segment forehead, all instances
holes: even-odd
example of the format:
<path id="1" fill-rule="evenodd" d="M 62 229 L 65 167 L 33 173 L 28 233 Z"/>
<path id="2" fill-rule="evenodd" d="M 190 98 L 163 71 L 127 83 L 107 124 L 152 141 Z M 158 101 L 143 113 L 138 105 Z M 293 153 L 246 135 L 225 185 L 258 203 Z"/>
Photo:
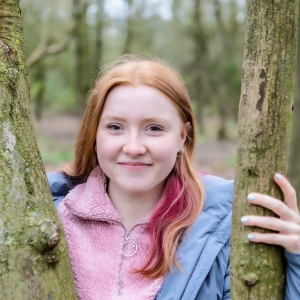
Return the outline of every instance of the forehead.
<path id="1" fill-rule="evenodd" d="M 134 118 L 143 118 L 162 117 L 167 118 L 173 120 L 178 119 L 176 120 L 182 121 L 177 110 L 173 103 L 161 92 L 153 88 L 143 85 L 139 85 L 135 87 L 131 86 L 119 86 L 115 88 L 108 94 L 101 117 L 101 118 L 111 114 L 119 116 Z"/>

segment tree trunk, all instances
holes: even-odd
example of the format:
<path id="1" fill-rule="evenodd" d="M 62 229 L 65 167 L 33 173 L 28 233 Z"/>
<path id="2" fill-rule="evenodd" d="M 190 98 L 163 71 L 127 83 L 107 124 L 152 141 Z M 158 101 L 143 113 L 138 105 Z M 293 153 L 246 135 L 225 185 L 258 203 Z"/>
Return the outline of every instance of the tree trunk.
<path id="1" fill-rule="evenodd" d="M 95 44 L 95 54 L 94 65 L 97 69 L 96 70 L 96 74 L 98 74 L 100 68 L 102 63 L 103 51 L 103 26 L 104 20 L 103 22 L 104 14 L 104 5 L 103 0 L 97 0 L 97 9 L 98 9 L 96 17 L 96 24 L 95 29 L 96 33 Z"/>
<path id="2" fill-rule="evenodd" d="M 245 41 L 242 86 L 239 111 L 237 163 L 233 208 L 231 245 L 231 299 L 284 299 L 284 288 L 285 284 L 284 267 L 281 247 L 248 242 L 247 235 L 250 231 L 268 232 L 265 230 L 241 225 L 240 218 L 244 215 L 252 214 L 263 215 L 274 215 L 269 210 L 250 204 L 246 198 L 249 192 L 261 192 L 282 199 L 282 193 L 275 183 L 273 177 L 275 172 L 285 173 L 291 118 L 295 76 L 298 9 L 298 1 L 294 0 L 268 1 L 254 0 L 247 2 Z"/>
<path id="3" fill-rule="evenodd" d="M 218 140 L 225 140 L 228 138 L 227 133 L 226 125 L 227 117 L 227 110 L 224 104 L 226 104 L 226 98 L 221 96 L 220 93 L 218 98 L 219 100 L 218 107 L 219 105 L 219 117 L 220 123 L 217 135 Z"/>
<path id="4" fill-rule="evenodd" d="M 228 87 L 226 83 L 226 75 L 222 74 L 218 74 L 219 79 L 217 83 L 218 89 L 217 87 L 218 112 L 220 120 L 220 124 L 218 129 L 218 133 L 217 135 L 219 140 L 224 140 L 228 138 L 226 126 L 226 122 L 228 118 L 228 107 L 229 99 L 227 99 L 228 95 L 227 91 L 226 91 Z M 228 59 L 230 51 L 230 39 L 227 33 L 225 25 L 222 19 L 222 12 L 221 5 L 219 0 L 214 0 L 214 10 L 216 21 L 217 27 L 222 44 L 222 59 Z"/>
<path id="5" fill-rule="evenodd" d="M 30 116 L 29 103 L 30 97 L 28 75 L 19 4 L 19 0 L 0 0 L 0 7 L 0 218 L 0 281 L 1 299 L 18 300 L 77 299 L 76 293 L 69 261 L 67 246 L 59 220 L 55 211 L 41 159 L 34 136 L 34 131 Z"/>
<path id="6" fill-rule="evenodd" d="M 207 36 L 205 33 L 205 29 L 203 25 L 201 10 L 201 0 L 194 0 L 193 26 L 192 31 L 192 35 L 194 42 L 194 63 L 193 67 L 194 71 L 194 81 L 193 85 L 195 90 L 194 98 L 197 99 L 197 109 L 196 116 L 199 129 L 199 132 L 203 134 L 205 130 L 204 129 L 203 112 L 204 102 L 204 82 L 205 74 L 204 76 L 205 68 L 205 63 L 207 60 Z"/>
<path id="7" fill-rule="evenodd" d="M 182 0 L 173 0 L 172 3 L 172 11 L 173 21 L 178 22 L 180 19 L 180 15 Z"/>
<path id="8" fill-rule="evenodd" d="M 230 47 L 229 42 L 230 44 L 230 39 L 228 39 L 228 34 L 227 34 L 225 25 L 222 19 L 222 10 L 220 0 L 214 0 L 214 12 L 216 20 L 217 26 L 218 31 L 219 31 L 223 46 L 223 51 L 224 49 L 225 54 L 227 54 L 226 52 Z"/>
<path id="9" fill-rule="evenodd" d="M 78 115 L 83 115 L 85 107 L 85 101 L 88 88 L 86 82 L 87 78 L 86 69 L 87 65 L 85 60 L 88 47 L 87 39 L 87 35 L 86 16 L 87 4 L 85 0 L 73 0 L 73 15 L 75 26 L 74 34 L 75 44 L 75 50 L 76 72 L 76 85 L 77 103 L 77 107 Z"/>
<path id="10" fill-rule="evenodd" d="M 127 3 L 127 19 L 126 36 L 124 46 L 124 54 L 133 52 L 132 51 L 132 46 L 134 38 L 134 4 L 133 0 L 128 0 L 124 1 Z"/>
<path id="11" fill-rule="evenodd" d="M 297 63 L 296 80 L 295 95 L 295 99 L 293 108 L 294 114 L 293 112 L 292 133 L 289 151 L 288 170 L 287 174 L 289 179 L 291 183 L 295 189 L 298 196 L 298 206 L 300 209 L 300 41 L 300 23 L 298 18 L 298 38 Z"/>
<path id="12" fill-rule="evenodd" d="M 38 86 L 38 89 L 35 101 L 35 116 L 37 120 L 41 120 L 42 116 L 43 107 L 44 103 L 45 85 L 45 72 L 46 74 L 45 66 L 43 62 L 37 64 L 36 77 L 36 79 L 35 80 Z"/>

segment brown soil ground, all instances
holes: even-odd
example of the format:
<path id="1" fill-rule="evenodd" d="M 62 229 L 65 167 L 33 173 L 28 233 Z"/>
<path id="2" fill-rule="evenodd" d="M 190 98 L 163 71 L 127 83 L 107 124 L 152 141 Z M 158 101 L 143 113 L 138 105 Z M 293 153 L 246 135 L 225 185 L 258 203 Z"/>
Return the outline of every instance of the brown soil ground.
<path id="1" fill-rule="evenodd" d="M 34 123 L 38 145 L 42 155 L 46 170 L 47 173 L 55 170 L 72 160 L 75 139 L 80 126 L 80 121 L 77 117 L 66 115 L 56 115 L 58 116 L 44 117 L 40 122 L 34 121 Z M 215 134 L 209 134 L 212 136 L 204 137 L 200 137 L 201 142 L 197 143 L 196 152 L 196 161 L 197 169 L 208 173 L 228 179 L 234 179 L 235 158 L 236 148 L 236 140 L 232 139 L 228 141 L 218 141 L 213 135 Z M 213 129 L 217 127 L 218 121 L 215 119 L 207 119 L 206 123 L 209 128 Z"/>

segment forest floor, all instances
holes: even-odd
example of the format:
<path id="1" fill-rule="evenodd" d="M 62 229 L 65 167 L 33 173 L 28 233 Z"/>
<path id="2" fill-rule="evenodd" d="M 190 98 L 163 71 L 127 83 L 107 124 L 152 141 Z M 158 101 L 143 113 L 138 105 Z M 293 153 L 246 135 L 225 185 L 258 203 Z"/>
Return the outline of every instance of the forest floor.
<path id="1" fill-rule="evenodd" d="M 39 121 L 34 120 L 34 124 L 37 141 L 47 173 L 48 172 L 54 171 L 73 160 L 73 152 L 76 136 L 80 126 L 80 119 L 76 117 L 68 115 L 57 115 L 53 116 L 46 116 Z M 217 140 L 216 136 L 218 125 L 218 119 L 214 117 L 205 119 L 205 134 L 198 135 L 198 140 L 195 157 L 198 170 L 228 179 L 234 179 L 235 160 L 236 150 L 236 124 L 229 124 L 228 129 L 230 139 L 223 141 Z"/>

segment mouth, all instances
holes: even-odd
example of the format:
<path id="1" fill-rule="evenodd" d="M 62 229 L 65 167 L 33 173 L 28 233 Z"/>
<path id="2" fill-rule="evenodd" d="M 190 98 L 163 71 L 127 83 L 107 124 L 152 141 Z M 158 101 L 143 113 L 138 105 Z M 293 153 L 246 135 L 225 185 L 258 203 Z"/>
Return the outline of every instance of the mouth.
<path id="1" fill-rule="evenodd" d="M 117 163 L 122 165 L 137 166 L 150 166 L 151 164 L 144 163 L 140 162 L 133 162 L 135 163 L 131 162 L 119 162 L 121 163 Z"/>
<path id="2" fill-rule="evenodd" d="M 140 162 L 119 162 L 121 163 L 116 163 L 118 164 L 122 167 L 130 171 L 138 171 L 143 170 L 151 166 L 152 166 L 152 164 L 148 164 Z"/>

